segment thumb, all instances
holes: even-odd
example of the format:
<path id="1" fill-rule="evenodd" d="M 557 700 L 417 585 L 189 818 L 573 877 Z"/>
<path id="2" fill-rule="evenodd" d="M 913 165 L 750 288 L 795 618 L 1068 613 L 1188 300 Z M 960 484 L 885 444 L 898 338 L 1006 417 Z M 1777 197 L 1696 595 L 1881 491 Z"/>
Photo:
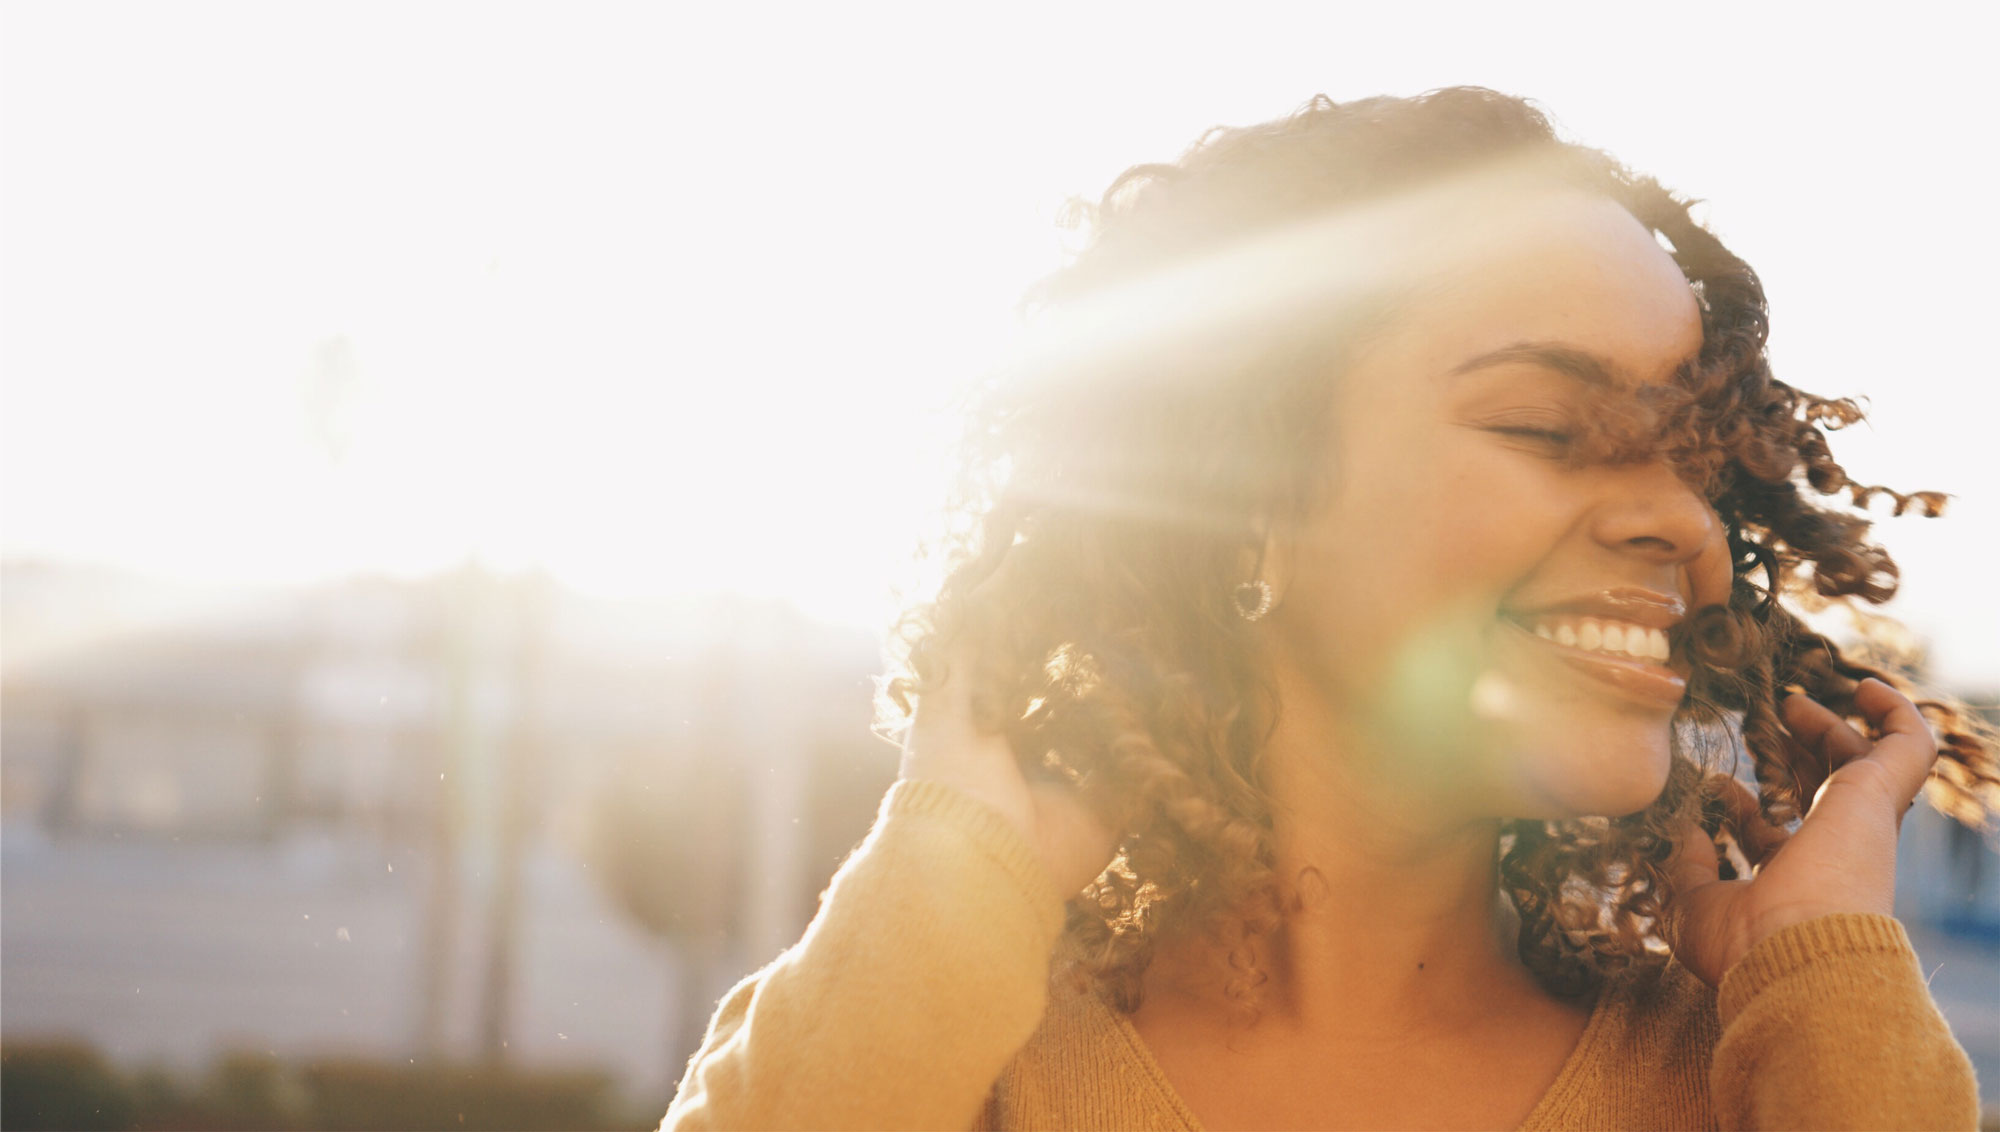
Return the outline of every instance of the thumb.
<path id="1" fill-rule="evenodd" d="M 1675 849 L 1663 868 L 1669 884 L 1677 895 L 1685 895 L 1720 880 L 1720 857 L 1710 838 L 1697 822 L 1684 818 L 1676 823 L 1674 832 Z"/>
<path id="2" fill-rule="evenodd" d="M 1720 856 L 1705 830 L 1695 821 L 1683 819 L 1676 824 L 1676 849 L 1664 867 L 1669 891 L 1659 928 L 1676 959 L 1710 986 L 1717 986 L 1727 965 L 1728 919 L 1723 914 L 1746 881 L 1725 882 L 1720 879 Z"/>

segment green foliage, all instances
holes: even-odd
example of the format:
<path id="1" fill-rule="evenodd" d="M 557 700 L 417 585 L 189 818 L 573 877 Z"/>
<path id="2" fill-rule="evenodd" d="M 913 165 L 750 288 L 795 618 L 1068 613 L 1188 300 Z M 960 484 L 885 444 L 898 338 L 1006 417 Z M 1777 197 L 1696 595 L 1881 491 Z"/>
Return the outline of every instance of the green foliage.
<path id="1" fill-rule="evenodd" d="M 620 1111 L 607 1074 L 594 1071 L 531 1071 L 441 1063 L 413 1063 L 334 1057 L 293 1064 L 265 1054 L 233 1053 L 219 1058 L 201 1081 L 186 1086 L 158 1068 L 126 1073 L 109 1064 L 95 1048 L 76 1042 L 12 1044 L 0 1053 L 0 1127 L 16 1132 L 44 1129 L 252 1130 L 483 1130 L 517 1132 L 651 1127 L 658 1114 Z"/>
<path id="2" fill-rule="evenodd" d="M 549 1130 L 606 1128 L 613 1122 L 607 1110 L 608 1077 L 597 1072 L 521 1072 L 441 1065 L 396 1067 L 373 1061 L 324 1061 L 306 1067 L 303 1074 L 316 1129 L 341 1130 L 396 1129 L 442 1129 Z"/>
<path id="3" fill-rule="evenodd" d="M 101 1130 L 130 1128 L 134 1123 L 135 1107 L 133 1091 L 93 1047 L 77 1042 L 54 1042 L 36 1045 L 0 1047 L 0 1126 L 10 1130 L 46 1129 Z"/>

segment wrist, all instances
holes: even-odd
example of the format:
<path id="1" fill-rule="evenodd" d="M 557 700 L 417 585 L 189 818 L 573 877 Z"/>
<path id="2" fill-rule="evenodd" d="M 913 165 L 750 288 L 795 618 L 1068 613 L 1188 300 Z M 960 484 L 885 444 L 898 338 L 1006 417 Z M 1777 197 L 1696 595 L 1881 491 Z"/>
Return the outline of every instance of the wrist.
<path id="1" fill-rule="evenodd" d="M 927 777 L 904 777 L 893 785 L 882 806 L 885 819 L 894 815 L 924 815 L 945 821 L 968 837 L 981 852 L 1002 866 L 1022 896 L 1039 908 L 1055 907 L 1058 924 L 1062 897 L 1048 877 L 1047 868 L 1034 844 L 990 802 L 955 784 Z"/>
<path id="2" fill-rule="evenodd" d="M 1869 956 L 1893 957 L 1914 965 L 1914 953 L 1901 923 L 1884 913 L 1832 912 L 1793 923 L 1760 940 L 1727 969 L 1718 988 L 1718 1012 L 1725 1025 L 1762 991 L 1782 981 L 1803 977 L 1824 993 L 1839 997 L 1853 989 L 1845 984 L 1857 974 L 1840 964 L 1828 965 L 1829 959 Z"/>
<path id="3" fill-rule="evenodd" d="M 1790 904 L 1766 910 L 1753 918 L 1722 968 L 1726 973 L 1761 944 L 1805 923 L 1837 916 L 1890 916 L 1893 910 L 1888 907 L 1862 906 L 1863 902 L 1815 902 Z"/>

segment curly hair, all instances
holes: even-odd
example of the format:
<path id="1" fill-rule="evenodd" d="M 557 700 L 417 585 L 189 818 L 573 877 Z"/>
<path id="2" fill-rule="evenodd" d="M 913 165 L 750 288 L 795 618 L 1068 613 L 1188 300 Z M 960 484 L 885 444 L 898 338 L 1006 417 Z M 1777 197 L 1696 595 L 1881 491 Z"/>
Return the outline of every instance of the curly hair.
<path id="1" fill-rule="evenodd" d="M 943 676 L 943 657 L 963 633 L 979 641 L 972 706 L 978 726 L 1007 735 L 1027 772 L 1067 778 L 1123 837 L 1111 866 L 1068 904 L 1064 941 L 1069 970 L 1126 1012 L 1139 1007 L 1141 978 L 1160 943 L 1199 931 L 1225 944 L 1228 997 L 1254 1014 L 1265 978 L 1258 946 L 1298 904 L 1278 874 L 1264 754 L 1280 706 L 1267 656 L 1233 602 L 1245 548 L 1260 546 L 1270 517 L 1307 515 L 1325 491 L 1324 427 L 1341 362 L 1366 337 L 1385 300 L 1343 282 L 1334 300 L 1316 283 L 1289 297 L 1244 296 L 1213 263 L 1282 247 L 1303 226 L 1393 202 L 1483 171 L 1510 166 L 1616 200 L 1670 251 L 1699 300 L 1704 345 L 1673 382 L 1598 405 L 1576 461 L 1667 459 L 1711 501 L 1725 528 L 1735 576 L 1729 603 L 1697 611 L 1674 635 L 1693 666 L 1664 790 L 1650 807 L 1626 817 L 1507 821 L 1497 873 L 1519 916 L 1519 956 L 1552 993 L 1577 994 L 1623 966 L 1660 961 L 1674 830 L 1688 817 L 1716 836 L 1726 816 L 1708 777 L 1727 757 L 1748 753 L 1765 818 L 1782 826 L 1801 814 L 1800 779 L 1814 759 L 1780 724 L 1779 697 L 1800 689 L 1864 728 L 1851 696 L 1866 676 L 1914 689 L 1894 658 L 1863 646 L 1843 649 L 1794 611 L 1892 596 L 1897 567 L 1868 537 L 1871 500 L 1937 516 L 1946 497 L 1853 483 L 1831 454 L 1827 434 L 1861 418 L 1855 402 L 1807 394 L 1773 378 L 1766 355 L 1767 304 L 1757 275 L 1689 214 L 1690 203 L 1596 150 L 1563 141 L 1532 103 L 1479 88 L 1447 88 L 1409 99 L 1314 100 L 1280 121 L 1207 131 L 1177 162 L 1128 168 L 1094 204 L 1073 203 L 1069 219 L 1089 232 L 1071 263 L 1030 290 L 1023 310 L 1036 319 L 1087 323 L 1098 331 L 1092 348 L 1044 352 L 988 378 L 971 406 L 937 594 L 900 616 L 878 700 L 878 727 L 893 732 Z M 2000 807 L 1994 732 L 1948 698 L 1917 696 L 1942 748 L 1925 796 L 1940 810 L 1973 825 Z M 1155 284 L 1177 276 L 1201 277 L 1188 301 Z M 1197 303 L 1205 318 L 1176 318 L 1174 301 Z"/>

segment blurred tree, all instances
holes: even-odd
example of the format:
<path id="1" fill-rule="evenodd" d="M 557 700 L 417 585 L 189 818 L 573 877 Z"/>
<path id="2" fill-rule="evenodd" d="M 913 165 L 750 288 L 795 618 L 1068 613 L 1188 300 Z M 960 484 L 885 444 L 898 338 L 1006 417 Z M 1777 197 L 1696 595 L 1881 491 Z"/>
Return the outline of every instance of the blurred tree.
<path id="1" fill-rule="evenodd" d="M 306 1098 L 292 1068 L 272 1054 L 235 1051 L 222 1054 L 211 1068 L 202 1096 L 201 1126 L 216 1130 L 242 1130 L 248 1132 L 297 1126 L 297 1115 L 305 1108 Z"/>
<path id="2" fill-rule="evenodd" d="M 748 799 L 740 758 L 719 727 L 710 726 L 707 741 L 671 750 L 649 747 L 623 751 L 593 800 L 589 846 L 592 870 L 630 919 L 669 948 L 676 976 L 673 1042 L 668 1054 L 675 1079 L 699 1043 L 707 1017 L 711 990 L 721 963 L 742 928 L 747 853 Z"/>
<path id="3" fill-rule="evenodd" d="M 686 727 L 671 737 L 619 751 L 592 802 L 587 845 L 593 873 L 633 921 L 670 948 L 675 968 L 672 1063 L 676 1078 L 698 1045 L 724 976 L 723 963 L 758 949 L 751 889 L 777 899 L 779 914 L 787 941 L 797 938 L 836 867 L 866 832 L 896 768 L 896 749 L 870 734 L 872 641 L 847 649 L 830 648 L 806 626 L 786 624 L 771 636 L 798 643 L 784 648 L 744 646 L 756 634 L 737 624 L 691 663 Z M 769 774 L 800 774 L 796 789 L 768 778 Z M 765 748 L 774 742 L 791 744 L 783 756 Z"/>
<path id="4" fill-rule="evenodd" d="M 326 1058 L 305 1064 L 301 1071 L 307 1103 L 307 1127 L 319 1129 L 427 1129 L 506 1130 L 510 1132 L 610 1128 L 622 1123 L 613 1117 L 611 1078 L 596 1070 L 548 1070 L 536 1072 L 442 1062 L 408 1065 L 362 1059 Z"/>
<path id="5" fill-rule="evenodd" d="M 869 831 L 884 796 L 896 777 L 899 750 L 869 731 L 872 706 L 864 679 L 859 693 L 840 693 L 828 699 L 814 730 L 809 755 L 806 824 L 807 871 L 812 882 L 801 892 L 807 900 L 799 918 L 802 924 L 817 912 L 819 899 L 837 869 Z"/>
<path id="6" fill-rule="evenodd" d="M 0 1051 L 0 1126 L 10 1130 L 47 1129 L 121 1129 L 130 1127 L 134 1116 L 133 1102 L 117 1072 L 95 1048 L 79 1042 L 52 1042 L 29 1046 L 14 1045 Z"/>
<path id="7" fill-rule="evenodd" d="M 97 1049 L 81 1042 L 14 1043 L 0 1053 L 0 1128 L 15 1131 L 153 1128 L 159 1132 L 310 1129 L 458 1129 L 495 1132 L 650 1127 L 658 1111 L 624 1112 L 616 1105 L 611 1076 L 594 1069 L 521 1070 L 445 1061 L 335 1057 L 288 1063 L 266 1052 L 224 1052 L 196 1086 L 155 1067 L 128 1074 L 109 1063 Z"/>

